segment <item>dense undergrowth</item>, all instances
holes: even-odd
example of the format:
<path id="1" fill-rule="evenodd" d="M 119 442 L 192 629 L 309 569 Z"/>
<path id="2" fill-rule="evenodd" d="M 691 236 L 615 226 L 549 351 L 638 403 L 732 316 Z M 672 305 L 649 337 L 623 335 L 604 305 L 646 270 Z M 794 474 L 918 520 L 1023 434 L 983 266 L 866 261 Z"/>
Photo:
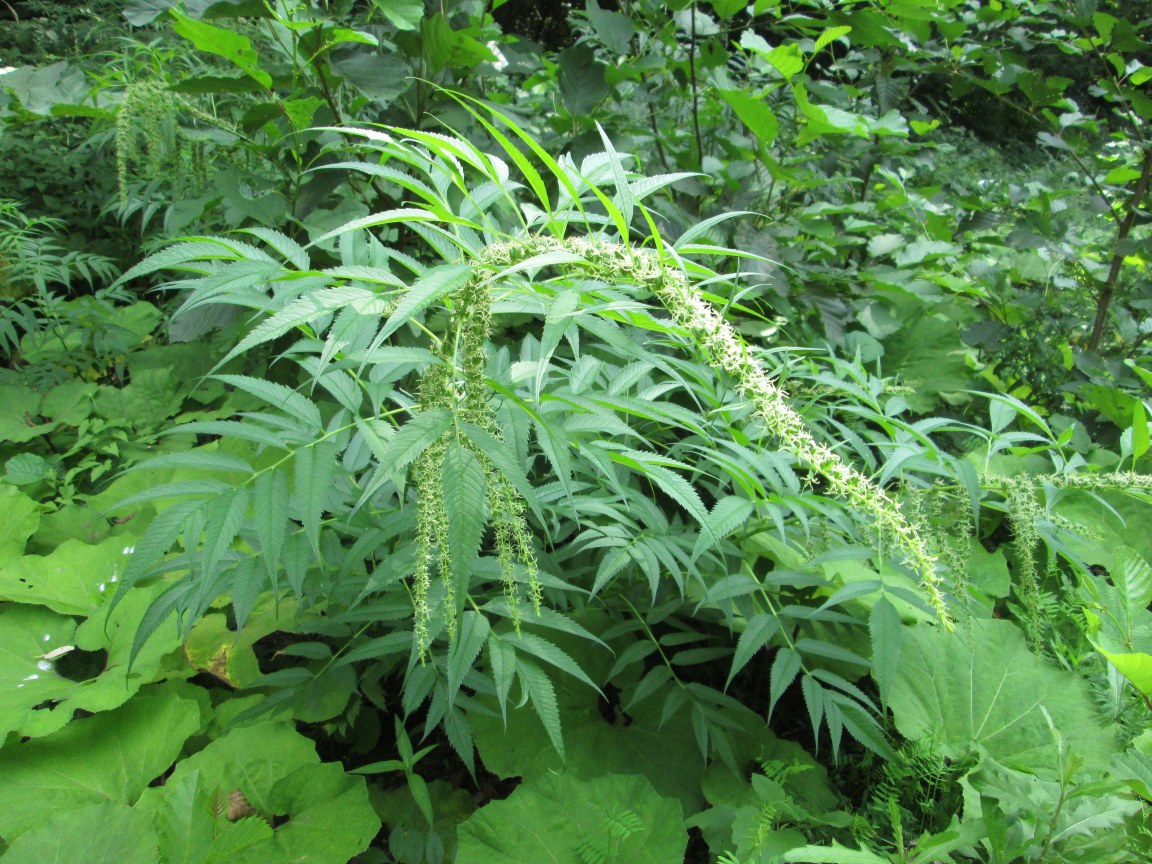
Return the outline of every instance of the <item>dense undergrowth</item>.
<path id="1" fill-rule="evenodd" d="M 0 352 L 0 858 L 7 861 L 624 862 L 1129 862 L 1152 857 L 1152 473 L 1149 469 L 1152 303 L 1147 264 L 1152 99 L 1148 4 L 705 2 L 554 3 L 140 0 L 77 6 L 12 2 L 0 39 Z"/>

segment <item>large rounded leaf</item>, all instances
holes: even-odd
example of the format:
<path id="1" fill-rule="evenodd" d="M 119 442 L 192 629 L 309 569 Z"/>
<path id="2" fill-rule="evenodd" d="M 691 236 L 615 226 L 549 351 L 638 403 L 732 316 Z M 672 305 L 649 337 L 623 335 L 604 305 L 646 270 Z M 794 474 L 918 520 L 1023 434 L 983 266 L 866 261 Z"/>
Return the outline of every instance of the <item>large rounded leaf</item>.
<path id="1" fill-rule="evenodd" d="M 10 842 L 27 830 L 42 825 L 54 815 L 98 803 L 133 804 L 139 795 L 177 759 L 187 738 L 200 728 L 200 710 L 197 703 L 165 687 L 139 694 L 117 710 L 70 722 L 66 727 L 48 737 L 23 743 L 7 743 L 0 757 L 0 835 Z"/>
<path id="2" fill-rule="evenodd" d="M 322 763 L 312 741 L 299 734 L 289 723 L 272 721 L 235 729 L 178 764 L 164 786 L 147 790 L 138 807 L 156 813 L 162 849 L 196 849 L 183 860 L 200 863 L 226 859 L 231 864 L 275 864 L 293 862 L 345 862 L 365 849 L 379 830 L 380 822 L 370 804 L 364 779 L 345 774 L 340 764 Z M 225 808 L 206 806 L 214 802 L 229 802 L 234 808 L 241 803 L 246 817 L 232 823 Z M 227 842 L 228 854 L 222 859 L 221 838 Z"/>
<path id="3" fill-rule="evenodd" d="M 38 827 L 19 836 L 3 856 L 4 864 L 42 864 L 67 861 L 72 864 L 154 864 L 159 860 L 156 835 L 147 816 L 122 804 L 106 802 L 74 810 L 61 812 Z"/>
<path id="4" fill-rule="evenodd" d="M 585 781 L 570 774 L 545 776 L 521 785 L 509 798 L 486 805 L 458 828 L 457 864 L 522 864 L 526 862 L 548 862 L 552 864 L 583 864 L 591 860 L 613 860 L 641 864 L 659 864 L 683 860 L 687 840 L 680 803 L 660 796 L 643 776 L 615 774 Z"/>
<path id="5" fill-rule="evenodd" d="M 1006 766 L 1028 772 L 1045 774 L 1056 770 L 1058 762 L 1057 737 L 1089 765 L 1107 764 L 1116 747 L 1095 709 L 1085 682 L 1073 673 L 1054 668 L 1032 654 L 1021 631 L 1007 620 L 978 620 L 952 634 L 925 624 L 913 628 L 906 634 L 901 659 L 889 700 L 899 731 L 910 739 L 926 739 L 939 746 L 944 755 L 959 760 L 970 754 L 987 755 Z"/>

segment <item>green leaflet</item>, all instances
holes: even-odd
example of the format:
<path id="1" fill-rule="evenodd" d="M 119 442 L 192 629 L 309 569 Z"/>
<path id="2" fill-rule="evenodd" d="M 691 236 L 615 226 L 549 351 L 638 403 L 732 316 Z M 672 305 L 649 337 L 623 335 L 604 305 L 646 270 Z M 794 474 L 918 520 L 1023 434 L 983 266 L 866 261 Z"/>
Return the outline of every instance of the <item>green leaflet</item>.
<path id="1" fill-rule="evenodd" d="M 765 614 L 759 614 L 749 621 L 739 638 L 725 685 L 725 690 L 730 685 L 733 679 L 758 651 L 765 646 L 779 630 L 780 626 L 779 620 L 776 616 Z"/>
<path id="2" fill-rule="evenodd" d="M 260 553 L 269 577 L 275 580 L 288 529 L 289 499 L 289 485 L 287 476 L 282 470 L 270 469 L 258 474 L 253 486 L 253 511 L 256 534 L 260 547 Z M 244 626 L 241 619 L 237 626 Z"/>
<path id="3" fill-rule="evenodd" d="M 295 502 L 300 511 L 304 530 L 315 555 L 319 558 L 319 539 L 320 521 L 331 493 L 331 485 L 336 474 L 339 451 L 334 441 L 322 440 L 311 446 L 301 447 L 296 453 L 294 459 L 295 472 L 294 479 Z"/>
<path id="4" fill-rule="evenodd" d="M 522 496 L 525 503 L 537 516 L 541 517 L 540 505 L 535 492 L 523 469 L 512 456 L 505 445 L 486 430 L 472 423 L 461 422 L 460 427 L 467 437 Z"/>
<path id="5" fill-rule="evenodd" d="M 692 551 L 693 560 L 697 558 L 721 539 L 731 533 L 747 521 L 754 511 L 752 503 L 746 499 L 733 496 L 729 496 L 716 502 L 707 518 L 707 531 L 700 534 Z"/>
<path id="6" fill-rule="evenodd" d="M 565 754 L 561 725 L 561 718 L 554 688 L 548 676 L 533 662 L 524 658 L 517 658 L 516 669 L 521 684 L 543 725 L 552 746 L 563 761 Z"/>
<path id="7" fill-rule="evenodd" d="M 506 727 L 508 721 L 507 706 L 508 696 L 515 678 L 517 660 L 514 644 L 500 638 L 495 634 L 490 634 L 487 641 L 490 670 L 492 675 L 501 712 L 501 716 Z"/>
<path id="8" fill-rule="evenodd" d="M 784 854 L 782 860 L 786 862 L 797 862 L 797 864 L 889 864 L 889 859 L 868 850 L 855 850 L 835 844 L 830 847 L 808 845 L 790 850 Z"/>
<path id="9" fill-rule="evenodd" d="M 481 543 L 487 524 L 487 487 L 483 467 L 475 454 L 457 440 L 452 440 L 444 455 L 442 482 L 445 509 L 448 519 L 447 538 L 450 551 L 457 600 L 463 603 L 467 594 L 472 574 L 473 564 L 479 553 Z"/>
<path id="10" fill-rule="evenodd" d="M 231 547 L 247 514 L 249 496 L 248 487 L 240 486 L 230 492 L 222 494 L 206 506 L 204 513 L 205 517 L 205 527 L 202 551 L 201 566 L 202 572 L 207 578 L 216 573 L 217 565 L 224 557 Z"/>
<path id="11" fill-rule="evenodd" d="M 663 491 L 671 497 L 694 519 L 700 524 L 705 531 L 711 533 L 708 523 L 708 513 L 694 487 L 682 477 L 669 469 L 667 464 L 682 468 L 688 467 L 655 454 L 632 450 L 625 450 L 611 455 L 614 461 L 633 469 L 649 478 Z"/>
<path id="12" fill-rule="evenodd" d="M 361 307 L 369 309 L 377 307 L 376 311 L 382 311 L 382 300 L 375 294 L 368 290 L 351 286 L 336 286 L 298 298 L 276 313 L 258 324 L 226 355 L 221 364 L 257 346 L 271 341 L 306 323 L 310 323 L 339 309 Z"/>
<path id="13" fill-rule="evenodd" d="M 374 345 L 379 344 L 433 303 L 462 287 L 472 278 L 472 265 L 443 265 L 427 270 L 402 297 L 377 336 Z"/>
<path id="14" fill-rule="evenodd" d="M 448 658 L 448 679 L 447 702 L 452 704 L 464 678 L 471 668 L 489 636 L 490 626 L 486 617 L 481 612 L 467 611 L 460 618 L 459 633 L 455 636 Z"/>
<path id="15" fill-rule="evenodd" d="M 869 618 L 869 631 L 873 648 L 872 665 L 872 674 L 883 697 L 888 694 L 900 663 L 901 649 L 904 633 L 900 617 L 894 605 L 883 595 L 873 606 Z"/>
<path id="16" fill-rule="evenodd" d="M 802 661 L 800 655 L 790 648 L 783 647 L 778 650 L 773 662 L 770 677 L 770 691 L 769 716 L 770 717 L 777 703 L 785 691 L 795 679 L 800 670 Z"/>
<path id="17" fill-rule="evenodd" d="M 213 376 L 218 380 L 250 394 L 282 410 L 291 418 L 301 423 L 301 428 L 306 429 L 313 434 L 319 432 L 322 427 L 322 422 L 318 408 L 311 400 L 288 387 L 273 382 L 246 376 L 222 374 Z"/>
<path id="18" fill-rule="evenodd" d="M 520 785 L 510 797 L 481 808 L 460 826 L 457 864 L 520 864 L 531 861 L 582 864 L 591 861 L 607 861 L 610 850 L 616 856 L 613 860 L 652 864 L 683 860 L 687 839 L 679 802 L 658 795 L 647 780 L 638 775 L 614 774 L 589 780 L 570 775 L 546 776 Z"/>

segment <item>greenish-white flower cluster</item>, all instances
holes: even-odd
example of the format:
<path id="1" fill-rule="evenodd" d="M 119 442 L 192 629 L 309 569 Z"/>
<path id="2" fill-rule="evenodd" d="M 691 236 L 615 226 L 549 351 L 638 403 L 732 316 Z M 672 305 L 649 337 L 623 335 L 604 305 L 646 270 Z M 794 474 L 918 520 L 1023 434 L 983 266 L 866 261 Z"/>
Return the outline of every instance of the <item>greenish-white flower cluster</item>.
<path id="1" fill-rule="evenodd" d="M 786 451 L 826 479 L 831 493 L 846 500 L 857 511 L 870 516 L 883 541 L 891 543 L 918 575 L 929 603 L 946 626 L 953 626 L 934 558 L 921 535 L 904 516 L 897 502 L 881 487 L 840 458 L 831 448 L 820 442 L 808 431 L 802 417 L 788 403 L 787 394 L 774 382 L 737 332 L 688 280 L 681 267 L 652 251 L 585 238 L 534 237 L 487 247 L 478 262 L 487 267 L 504 267 L 533 256 L 554 251 L 579 255 L 592 268 L 649 287 L 674 319 L 692 338 L 712 367 L 733 376 L 738 392 L 754 406 L 757 414 Z"/>
<path id="2" fill-rule="evenodd" d="M 446 456 L 452 441 L 458 441 L 475 455 L 484 471 L 486 506 L 500 565 L 502 581 L 516 628 L 521 599 L 516 573 L 518 566 L 525 571 L 531 605 L 539 611 L 541 588 L 523 503 L 509 480 L 465 438 L 452 428 L 419 455 L 412 471 L 418 496 L 417 517 L 417 551 L 413 583 L 415 638 L 422 652 L 431 641 L 429 596 L 433 572 L 438 572 L 444 592 L 443 608 L 449 636 L 455 635 L 457 601 L 443 483 Z M 479 272 L 451 296 L 452 320 L 450 331 L 436 346 L 438 362 L 427 369 L 420 383 L 420 403 L 423 410 L 442 408 L 450 410 L 457 421 L 479 426 L 498 439 L 502 436 L 495 419 L 486 382 L 486 347 L 491 327 L 491 298 Z"/>

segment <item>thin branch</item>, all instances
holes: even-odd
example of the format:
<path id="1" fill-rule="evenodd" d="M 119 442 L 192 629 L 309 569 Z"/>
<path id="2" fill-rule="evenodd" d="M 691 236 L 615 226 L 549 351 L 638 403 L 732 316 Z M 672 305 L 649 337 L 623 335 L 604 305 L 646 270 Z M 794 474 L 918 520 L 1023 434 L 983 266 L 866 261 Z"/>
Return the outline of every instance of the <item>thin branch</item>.
<path id="1" fill-rule="evenodd" d="M 1096 351 L 1102 338 L 1106 324 L 1108 313 L 1115 291 L 1125 256 L 1121 247 L 1134 227 L 1141 203 L 1148 192 L 1152 174 L 1152 145 L 1145 148 L 1140 177 L 1125 208 L 1126 214 L 1118 227 L 1108 275 L 1098 294 L 1096 312 L 1090 337 L 1087 346 L 1089 350 Z"/>

